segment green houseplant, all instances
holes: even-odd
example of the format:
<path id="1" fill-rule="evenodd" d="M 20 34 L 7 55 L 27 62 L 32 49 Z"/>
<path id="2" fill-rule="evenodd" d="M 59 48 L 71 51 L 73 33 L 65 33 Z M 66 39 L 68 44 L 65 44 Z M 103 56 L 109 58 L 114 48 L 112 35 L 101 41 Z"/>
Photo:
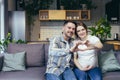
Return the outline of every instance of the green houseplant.
<path id="1" fill-rule="evenodd" d="M 86 4 L 87 8 L 88 9 L 92 10 L 90 9 L 96 9 L 97 8 L 97 4 L 96 6 L 92 0 L 61 0 L 61 5 L 64 6 L 65 9 L 68 10 L 76 10 L 81 9 L 81 4 Z"/>
<path id="2" fill-rule="evenodd" d="M 8 33 L 5 39 L 1 40 L 0 43 L 0 51 L 6 52 L 6 50 L 8 46 L 9 43 L 14 41 L 11 41 L 11 33 Z"/>
<path id="3" fill-rule="evenodd" d="M 19 7 L 21 7 L 26 13 L 26 24 L 28 31 L 28 33 L 27 33 L 29 36 L 28 40 L 29 39 L 31 38 L 31 32 L 33 28 L 32 27 L 34 26 L 34 22 L 36 21 L 35 15 L 36 17 L 39 13 L 39 10 L 43 10 L 44 8 L 44 10 L 49 8 L 50 6 L 51 3 L 52 5 L 53 0 L 19 0 Z"/>
<path id="4" fill-rule="evenodd" d="M 34 25 L 34 21 L 35 21 L 33 17 L 39 14 L 39 10 L 44 9 L 48 9 L 50 5 L 53 1 L 54 0 L 20 0 L 19 2 L 19 6 L 22 8 L 24 8 L 22 9 L 26 11 L 27 23 L 29 26 Z"/>
<path id="5" fill-rule="evenodd" d="M 106 18 L 101 18 L 96 22 L 95 22 L 94 26 L 88 28 L 90 31 L 92 36 L 93 35 L 94 35 L 100 38 L 100 39 L 103 43 L 106 39 L 111 37 L 111 26 L 107 20 Z"/>
<path id="6" fill-rule="evenodd" d="M 4 38 L 6 39 L 0 40 L 0 51 L 5 52 L 7 51 L 8 44 L 11 43 L 15 43 L 20 44 L 27 43 L 27 42 L 20 39 L 18 40 L 11 39 L 11 35 L 12 37 L 11 33 L 8 33 L 6 37 Z"/>
<path id="7" fill-rule="evenodd" d="M 87 8 L 87 9 L 91 10 L 92 9 L 96 9 L 97 7 L 97 5 L 94 5 L 96 4 L 91 1 L 93 0 L 80 0 L 80 4 L 86 4 Z"/>

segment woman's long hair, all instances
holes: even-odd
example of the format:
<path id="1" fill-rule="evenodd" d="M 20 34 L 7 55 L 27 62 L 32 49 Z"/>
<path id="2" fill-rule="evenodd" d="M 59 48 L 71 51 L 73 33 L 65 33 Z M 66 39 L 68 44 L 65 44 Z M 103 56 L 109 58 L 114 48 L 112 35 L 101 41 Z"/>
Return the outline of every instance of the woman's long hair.
<path id="1" fill-rule="evenodd" d="M 77 28 L 79 26 L 83 26 L 88 34 L 88 29 L 85 23 L 81 22 L 79 22 L 78 24 L 77 22 L 77 26 L 75 29 L 75 37 L 78 38 L 79 38 L 78 34 L 77 33 Z"/>

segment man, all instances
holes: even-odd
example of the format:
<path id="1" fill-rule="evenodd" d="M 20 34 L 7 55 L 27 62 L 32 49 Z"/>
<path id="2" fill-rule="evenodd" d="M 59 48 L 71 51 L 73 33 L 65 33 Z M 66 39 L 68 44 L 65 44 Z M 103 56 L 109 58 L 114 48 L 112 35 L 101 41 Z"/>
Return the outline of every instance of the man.
<path id="1" fill-rule="evenodd" d="M 72 40 L 74 39 L 70 38 L 74 35 L 75 31 L 75 29 L 77 25 L 75 22 L 69 21 L 65 21 L 65 22 L 62 28 L 62 35 L 56 37 L 50 40 L 49 53 L 47 66 L 46 73 L 46 80 L 76 80 L 76 79 L 74 74 L 70 68 L 70 64 L 69 63 L 71 58 L 72 52 L 71 53 L 72 47 L 70 46 L 73 46 Z"/>

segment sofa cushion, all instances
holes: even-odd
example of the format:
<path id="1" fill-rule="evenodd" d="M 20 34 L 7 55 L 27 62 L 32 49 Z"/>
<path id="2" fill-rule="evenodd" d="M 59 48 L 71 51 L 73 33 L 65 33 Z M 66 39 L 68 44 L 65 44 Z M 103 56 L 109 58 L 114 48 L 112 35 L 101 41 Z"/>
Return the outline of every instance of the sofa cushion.
<path id="1" fill-rule="evenodd" d="M 116 71 L 114 72 L 109 72 L 104 74 L 103 76 L 103 80 L 120 80 L 120 71 Z"/>
<path id="2" fill-rule="evenodd" d="M 27 66 L 26 64 L 27 67 L 32 66 L 44 66 L 44 61 L 45 63 L 44 57 L 45 59 L 44 54 L 44 44 L 9 44 L 8 47 L 8 53 L 14 53 L 24 51 L 26 52 L 26 62 Z"/>
<path id="3" fill-rule="evenodd" d="M 0 54 L 0 72 L 2 70 L 3 64 L 3 56 L 4 55 Z"/>
<path id="4" fill-rule="evenodd" d="M 114 50 L 114 46 L 115 45 L 111 44 L 104 43 L 103 45 L 103 49 L 102 47 L 101 51 L 107 51 Z"/>
<path id="5" fill-rule="evenodd" d="M 48 57 L 48 56 L 49 44 L 45 44 L 45 65 L 47 65 Z"/>
<path id="6" fill-rule="evenodd" d="M 19 70 L 25 70 L 25 52 L 18 52 L 20 53 L 11 54 L 7 54 L 9 53 L 4 54 L 4 59 L 2 71 L 6 71 Z"/>
<path id="7" fill-rule="evenodd" d="M 0 80 L 45 80 L 45 76 L 44 78 L 45 69 L 47 68 L 43 67 L 30 67 L 28 68 L 24 71 L 11 71 L 3 72 L 5 71 L 0 72 Z"/>
<path id="8" fill-rule="evenodd" d="M 102 53 L 101 51 L 101 54 L 99 56 L 99 64 L 101 68 L 103 73 L 110 71 L 113 71 L 120 70 L 120 66 L 114 54 L 113 50 L 112 50 Z"/>
<path id="9" fill-rule="evenodd" d="M 115 51 L 115 55 L 120 65 L 120 51 Z"/>

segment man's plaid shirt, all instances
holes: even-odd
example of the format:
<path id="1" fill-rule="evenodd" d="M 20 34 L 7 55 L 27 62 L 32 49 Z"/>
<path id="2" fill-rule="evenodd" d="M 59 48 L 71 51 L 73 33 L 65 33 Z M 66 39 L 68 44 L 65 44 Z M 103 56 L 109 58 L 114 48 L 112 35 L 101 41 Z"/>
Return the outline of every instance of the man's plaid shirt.
<path id="1" fill-rule="evenodd" d="M 62 35 L 57 37 L 56 37 L 50 40 L 49 52 L 48 57 L 48 61 L 47 66 L 46 73 L 50 73 L 54 74 L 58 76 L 63 72 L 64 72 L 64 71 L 66 67 L 70 67 L 70 64 L 69 64 L 71 57 L 70 51 L 69 50 L 72 45 L 73 45 L 72 40 L 73 42 L 73 39 L 69 39 L 69 41 L 64 40 L 63 36 Z"/>

